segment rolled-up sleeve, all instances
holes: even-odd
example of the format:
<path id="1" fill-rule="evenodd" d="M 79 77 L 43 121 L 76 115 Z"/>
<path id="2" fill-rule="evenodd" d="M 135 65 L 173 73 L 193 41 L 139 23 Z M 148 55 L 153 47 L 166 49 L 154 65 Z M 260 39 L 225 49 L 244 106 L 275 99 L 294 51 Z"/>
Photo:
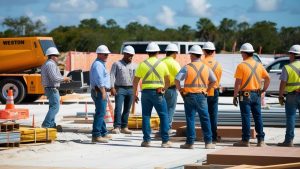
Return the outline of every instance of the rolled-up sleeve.
<path id="1" fill-rule="evenodd" d="M 179 81 L 182 81 L 186 78 L 187 68 L 185 65 L 178 73 L 179 74 L 177 74 L 175 79 Z"/>

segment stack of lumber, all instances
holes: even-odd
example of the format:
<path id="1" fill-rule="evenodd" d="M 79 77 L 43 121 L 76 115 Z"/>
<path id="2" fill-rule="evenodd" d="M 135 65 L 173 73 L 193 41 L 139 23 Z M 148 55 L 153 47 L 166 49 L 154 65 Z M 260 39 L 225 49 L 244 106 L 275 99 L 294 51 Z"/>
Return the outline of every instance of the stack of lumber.
<path id="1" fill-rule="evenodd" d="M 0 122 L 0 147 L 19 147 L 20 139 L 19 124 L 15 123 L 15 122 L 6 121 L 4 122 Z"/>
<path id="2" fill-rule="evenodd" d="M 33 143 L 40 142 L 49 142 L 53 141 L 57 138 L 56 133 L 57 135 L 57 130 L 54 128 L 36 128 L 24 127 L 20 127 L 21 139 L 21 143 L 26 143 L 35 142 Z"/>

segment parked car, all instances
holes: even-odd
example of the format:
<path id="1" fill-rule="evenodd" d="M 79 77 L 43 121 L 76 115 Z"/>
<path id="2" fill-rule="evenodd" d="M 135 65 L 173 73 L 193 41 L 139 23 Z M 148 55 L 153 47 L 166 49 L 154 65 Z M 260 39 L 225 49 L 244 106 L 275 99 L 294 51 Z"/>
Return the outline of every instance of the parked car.
<path id="1" fill-rule="evenodd" d="M 283 66 L 290 63 L 289 58 L 290 57 L 282 57 L 275 60 L 266 66 L 266 69 L 270 76 L 270 85 L 267 91 L 267 95 L 278 95 L 279 93 L 279 88 L 280 82 L 279 78 L 281 74 Z"/>

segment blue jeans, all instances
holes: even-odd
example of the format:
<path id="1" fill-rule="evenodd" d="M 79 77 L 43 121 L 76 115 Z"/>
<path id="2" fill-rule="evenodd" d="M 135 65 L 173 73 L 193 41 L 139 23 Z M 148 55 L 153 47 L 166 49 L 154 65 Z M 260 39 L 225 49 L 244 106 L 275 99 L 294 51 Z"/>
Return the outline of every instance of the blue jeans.
<path id="1" fill-rule="evenodd" d="M 296 112 L 297 108 L 300 114 L 300 93 L 288 93 L 286 99 L 285 109 L 286 115 L 286 129 L 285 142 L 289 142 L 293 140 L 294 136 L 294 132 L 296 116 Z"/>
<path id="2" fill-rule="evenodd" d="M 117 88 L 117 93 L 115 97 L 115 101 L 114 120 L 114 128 L 126 128 L 128 125 L 128 118 L 130 111 L 131 106 L 133 101 L 133 89 L 131 88 L 125 88 L 119 87 L 121 88 Z M 123 113 L 121 115 L 123 104 L 124 103 Z"/>
<path id="3" fill-rule="evenodd" d="M 60 102 L 60 98 L 59 91 L 55 88 L 45 88 L 45 94 L 47 97 L 49 101 L 49 109 L 45 118 L 42 124 L 42 127 L 47 128 L 54 128 L 56 127 L 55 118 L 56 114 L 59 112 Z"/>
<path id="4" fill-rule="evenodd" d="M 213 141 L 217 141 L 217 129 L 218 113 L 218 101 L 219 93 L 218 89 L 215 89 L 214 92 L 214 96 L 208 96 L 207 99 L 208 107 L 208 111 L 210 119 L 212 134 L 212 139 Z"/>
<path id="5" fill-rule="evenodd" d="M 95 113 L 94 117 L 92 133 L 92 137 L 95 137 L 104 136 L 107 134 L 107 130 L 105 121 L 104 120 L 104 116 L 106 115 L 106 111 L 107 101 L 106 99 L 104 100 L 103 101 L 101 92 L 98 92 L 94 90 L 91 90 L 91 96 L 94 102 L 95 106 Z"/>
<path id="6" fill-rule="evenodd" d="M 187 128 L 186 130 L 187 136 L 186 144 L 194 144 L 194 141 L 196 137 L 195 130 L 195 113 L 197 112 L 200 119 L 201 127 L 205 143 L 211 143 L 212 141 L 212 135 L 208 111 L 207 100 L 206 96 L 203 94 L 189 94 L 184 97 L 184 105 L 186 118 Z"/>
<path id="7" fill-rule="evenodd" d="M 257 134 L 256 136 L 258 141 L 263 141 L 264 139 L 265 134 L 263 131 L 263 123 L 261 113 L 261 97 L 259 93 L 257 92 L 250 92 L 250 95 L 248 96 L 241 96 L 243 97 L 242 102 L 240 99 L 239 103 L 242 121 L 242 140 L 245 141 L 249 141 L 250 137 L 250 129 L 251 125 L 250 116 L 250 112 L 251 110 L 252 114 L 255 124 L 255 130 Z"/>
<path id="8" fill-rule="evenodd" d="M 165 93 L 165 97 L 167 105 L 168 112 L 169 118 L 169 126 L 171 130 L 172 126 L 173 116 L 176 108 L 177 100 L 178 92 L 177 94 L 176 88 L 170 88 L 168 89 L 167 89 Z"/>
<path id="9" fill-rule="evenodd" d="M 169 119 L 167 110 L 167 106 L 165 98 L 163 94 L 157 94 L 155 89 L 144 89 L 142 92 L 141 100 L 142 106 L 142 122 L 143 140 L 147 142 L 151 140 L 150 136 L 151 132 L 151 128 L 150 124 L 151 114 L 153 107 L 155 108 L 160 119 L 160 131 L 161 137 L 163 142 L 167 142 L 169 139 L 168 131 L 169 129 Z"/>

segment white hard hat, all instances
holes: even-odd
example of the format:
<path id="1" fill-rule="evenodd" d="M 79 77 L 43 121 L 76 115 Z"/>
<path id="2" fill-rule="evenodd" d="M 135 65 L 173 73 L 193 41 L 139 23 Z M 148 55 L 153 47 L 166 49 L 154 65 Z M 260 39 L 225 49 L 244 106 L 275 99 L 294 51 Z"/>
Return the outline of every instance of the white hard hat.
<path id="1" fill-rule="evenodd" d="M 198 45 L 193 45 L 188 52 L 188 53 L 193 54 L 198 54 L 202 55 L 203 53 L 203 52 L 200 46 Z"/>
<path id="2" fill-rule="evenodd" d="M 248 52 L 250 53 L 254 52 L 253 46 L 249 43 L 245 43 L 241 46 L 240 51 L 241 52 Z"/>
<path id="3" fill-rule="evenodd" d="M 159 46 L 154 42 L 150 42 L 152 43 L 149 43 L 146 49 L 146 52 L 159 52 L 160 50 Z"/>
<path id="4" fill-rule="evenodd" d="M 290 53 L 299 54 L 300 54 L 300 45 L 293 45 L 288 52 Z"/>
<path id="5" fill-rule="evenodd" d="M 179 51 L 177 45 L 173 43 L 171 43 L 166 47 L 165 51 L 176 52 L 178 52 Z"/>
<path id="6" fill-rule="evenodd" d="M 215 50 L 215 45 L 211 42 L 206 42 L 203 46 L 202 50 L 203 49 L 208 50 Z"/>
<path id="7" fill-rule="evenodd" d="M 53 55 L 59 55 L 60 54 L 57 49 L 56 47 L 49 47 L 46 51 L 46 56 Z"/>
<path id="8" fill-rule="evenodd" d="M 107 54 L 111 53 L 108 49 L 108 47 L 104 45 L 102 45 L 98 46 L 98 48 L 96 50 L 97 55 L 98 53 L 103 54 Z"/>
<path id="9" fill-rule="evenodd" d="M 127 46 L 125 46 L 123 50 L 123 53 L 127 53 L 133 55 L 135 54 L 135 51 L 133 47 L 129 45 Z"/>

